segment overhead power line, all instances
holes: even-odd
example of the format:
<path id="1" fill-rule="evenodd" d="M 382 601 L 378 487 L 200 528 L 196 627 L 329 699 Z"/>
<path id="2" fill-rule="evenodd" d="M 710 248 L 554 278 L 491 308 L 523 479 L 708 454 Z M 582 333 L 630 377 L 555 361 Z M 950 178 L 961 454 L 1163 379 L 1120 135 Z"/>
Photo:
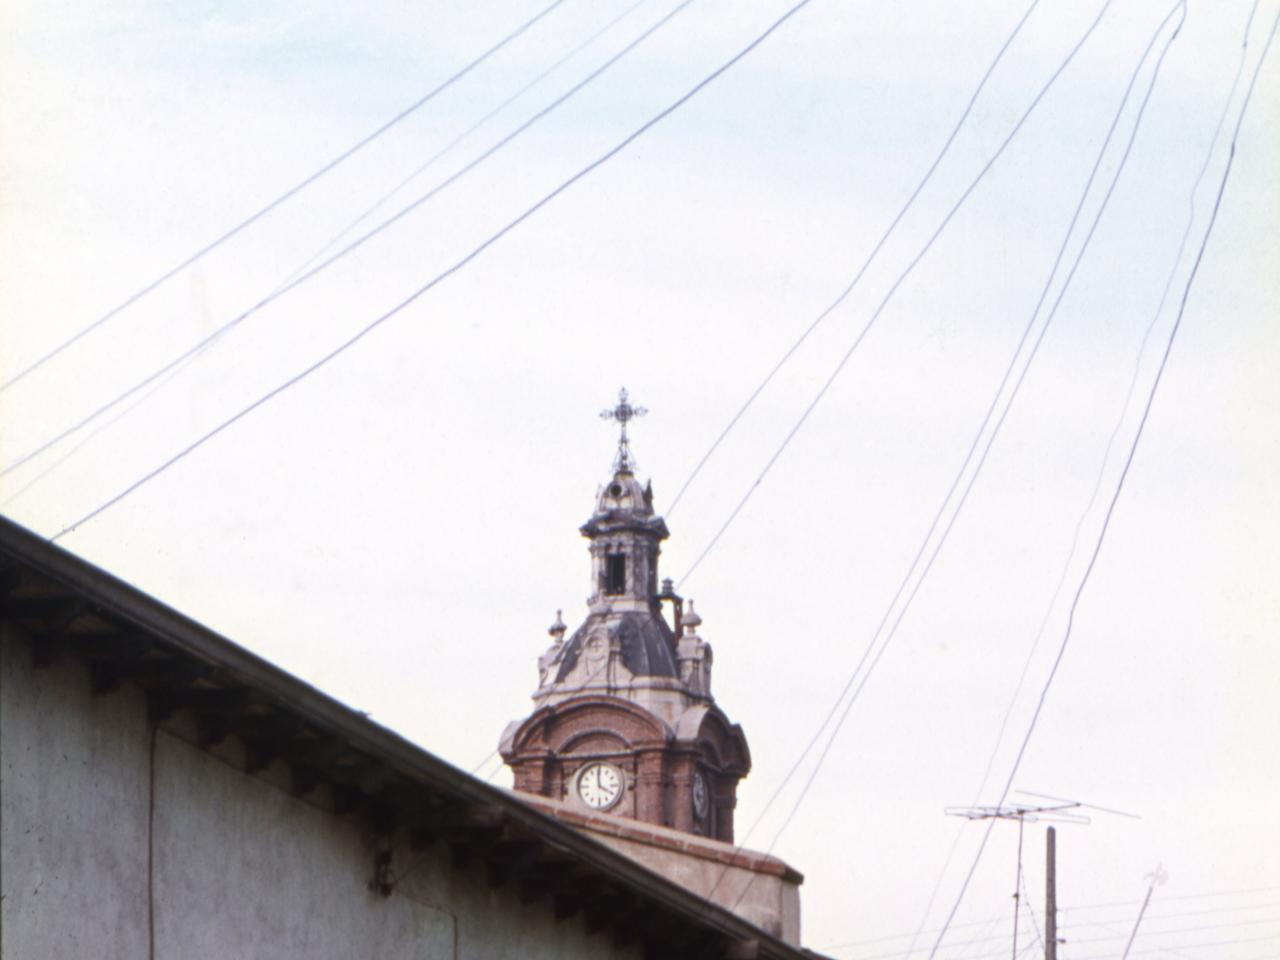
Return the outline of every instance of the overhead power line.
<path id="1" fill-rule="evenodd" d="M 1061 571 L 1058 583 L 1048 605 L 1023 664 L 1019 675 L 1014 685 L 1014 689 L 1003 713 L 998 731 L 979 784 L 975 792 L 975 804 L 984 792 L 1000 750 L 1008 723 L 1021 694 L 1022 689 L 1034 658 L 1049 622 L 1053 611 L 1056 607 L 1057 599 L 1066 580 L 1086 518 L 1090 515 L 1092 508 L 1097 496 L 1101 489 L 1101 485 L 1104 478 L 1106 465 L 1109 460 L 1111 450 L 1119 430 L 1124 420 L 1124 414 L 1127 410 L 1129 399 L 1127 396 L 1120 416 L 1117 420 L 1103 456 L 1103 463 L 1098 473 L 1092 495 L 1076 526 L 1074 537 Z M 937 895 L 941 888 L 942 883 L 949 869 L 964 832 L 963 827 L 958 829 L 945 857 L 943 864 L 937 875 L 924 911 L 922 912 L 921 927 L 926 922 L 932 911 Z M 1037 352 L 1047 330 L 1048 323 L 1046 323 L 1035 343 L 1026 367 L 1015 386 L 1010 399 L 1010 406 L 1020 387 L 1027 368 Z M 1131 395 L 1133 390 L 1136 389 L 1137 380 L 1141 366 L 1141 359 L 1145 353 L 1146 339 L 1144 339 L 1138 350 L 1134 373 L 1129 389 Z M 991 438 L 979 461 L 978 470 L 980 470 L 985 461 L 987 454 L 996 435 L 999 431 L 1004 421 L 1004 413 L 998 422 Z M 1119 120 L 1128 99 L 1128 89 L 1121 104 L 1120 111 L 1117 112 L 1112 129 Z M 976 470 L 975 475 L 971 480 L 961 499 L 961 505 L 965 501 L 976 477 Z M 1152 38 L 1152 43 L 1168 21 L 1169 16 L 1172 16 L 1173 10 L 1171 9 L 1170 14 L 1165 18 L 1156 34 Z M 1154 316 L 1158 317 L 1163 307 L 1164 301 L 1163 296 Z M 1059 254 L 1059 258 L 1065 250 L 1065 243 L 1070 238 L 1070 230 L 1064 239 L 1064 245 Z M 1024 343 L 1030 331 L 1030 326 L 1023 334 Z M 1047 285 L 1041 296 L 1041 303 L 1048 290 Z M 1136 71 L 1130 82 L 1130 88 L 1137 75 Z M 943 538 L 949 533 L 950 525 L 948 525 Z M 1143 58 L 1144 62 L 1150 48 L 1150 44 Z M 1137 130 L 1136 124 L 1132 135 L 1136 136 Z M 1146 101 L 1144 100 L 1142 111 L 1145 111 Z M 1080 213 L 1081 208 L 1077 207 L 1076 216 Z M 1113 188 L 1118 179 L 1117 171 L 1117 179 L 1113 179 Z M 1181 249 L 1179 255 L 1174 261 L 1177 262 L 1181 255 Z M 989 418 L 992 413 L 989 409 L 987 416 Z M 973 448 L 971 447 L 969 456 L 972 456 Z M 1214 143 L 1218 134 L 1215 130 Z M 1100 164 L 1102 157 L 1101 153 L 1098 159 Z M 1054 310 L 1056 314 L 1057 304 L 1055 302 Z M 913 949 L 916 941 L 913 939 L 912 944 Z M 1126 160 L 1129 152 L 1126 149 Z M 1072 227 L 1076 223 L 1073 218 Z M 1060 304 L 1061 298 L 1060 294 L 1058 301 Z M 1133 141 L 1131 137 L 1130 142 L 1130 147 Z M 1010 407 L 1006 406 L 1006 413 Z M 1077 266 L 1080 261 L 1077 257 Z M 1074 275 L 1074 266 L 1071 273 Z M 1166 284 L 1166 293 L 1169 288 Z M 1154 76 L 1152 86 L 1154 88 Z M 1084 245 L 1088 245 L 1088 239 Z M 1083 247 L 1080 254 L 1083 255 Z M 1149 91 L 1147 97 L 1151 96 Z M 1097 166 L 1094 168 L 1096 174 Z M 1090 238 L 1093 232 L 1090 231 Z M 1021 342 L 1018 349 L 1021 349 Z M 1003 389 L 1003 382 L 1000 389 Z M 1107 137 L 1110 138 L 1110 132 Z M 1108 200 L 1110 193 L 1108 191 Z M 1095 219 L 1095 228 L 1097 221 Z M 1155 319 L 1153 316 L 1153 325 Z M 1147 331 L 1150 332 L 1150 326 Z"/>
<path id="2" fill-rule="evenodd" d="M 1246 896 L 1280 890 L 1280 885 L 1195 893 L 1161 897 L 1161 902 L 1214 899 L 1224 897 Z M 1159 920 L 1274 907 L 1280 906 L 1280 901 L 1229 907 L 1216 907 L 1203 910 L 1181 911 L 1171 913 L 1151 914 L 1148 920 Z M 901 933 L 824 945 L 820 949 L 827 950 L 851 948 L 908 939 L 916 935 L 912 930 Z M 1057 913 L 1075 913 L 1137 906 L 1141 904 L 1141 899 L 1126 900 L 1058 907 Z M 1087 921 L 1082 919 L 1069 925 L 1059 925 L 1059 932 L 1092 927 L 1119 921 Z M 984 919 L 952 924 L 951 929 L 960 929 L 997 923 L 1002 919 L 1000 915 Z M 918 932 L 923 933 L 937 933 L 941 927 Z"/>
<path id="3" fill-rule="evenodd" d="M 30 490 L 40 485 L 43 481 L 104 431 L 134 411 L 169 383 L 191 363 L 196 359 L 194 355 L 182 363 L 175 366 L 134 399 L 132 403 L 125 405 L 113 416 L 103 421 L 60 456 L 32 477 L 0 503 L 1 510 L 21 497 Z"/>
<path id="4" fill-rule="evenodd" d="M 566 102 L 641 44 L 691 4 L 695 0 L 682 0 L 675 7 L 585 77 L 472 160 L 384 221 L 304 273 L 276 288 L 246 310 L 228 320 L 196 343 L 79 420 L 1 469 L 0 476 L 9 474 L 89 424 L 95 419 L 203 351 L 221 337 L 259 311 L 317 275 L 411 213 L 477 167 Z"/>
<path id="5" fill-rule="evenodd" d="M 1126 418 L 1141 377 L 1142 364 L 1152 332 L 1163 313 L 1177 269 L 1170 271 L 1159 299 L 1135 355 L 1134 367 L 1121 409 L 1109 436 L 1090 496 L 1076 523 L 1071 543 L 1054 589 L 1027 655 L 997 731 L 996 741 L 985 768 L 978 792 L 982 792 L 994 766 L 1008 724 L 1029 670 L 1066 582 L 1087 518 L 1091 515 L 1101 491 L 1112 452 Z M 1244 30 L 1246 41 L 1242 45 L 1241 56 L 1202 165 L 1190 192 L 1190 211 L 1173 264 L 1180 264 L 1194 221 L 1195 209 L 1194 198 L 1207 171 L 1246 63 L 1247 38 L 1260 1 L 1254 0 Z"/>
<path id="6" fill-rule="evenodd" d="M 1032 0 L 987 67 L 970 96 L 964 110 L 946 139 L 942 148 L 911 195 L 887 228 L 871 253 L 845 289 L 808 327 L 757 387 L 701 459 L 679 490 L 666 510 L 669 516 L 702 468 L 738 421 L 776 374 L 826 316 L 847 298 L 898 224 L 927 184 L 946 155 L 990 77 L 1040 1 Z M 816 742 L 816 738 L 801 751 L 792 768 L 784 777 L 747 831 L 739 848 L 744 845 L 805 759 Z M 718 886 L 722 875 L 713 886 L 712 893 Z"/>
<path id="7" fill-rule="evenodd" d="M 1246 938 L 1177 945 L 1176 951 L 1198 949 L 1237 945 L 1248 943 L 1270 942 L 1274 944 L 1277 942 L 1277 934 L 1272 934 L 1267 936 L 1251 938 Z M 1157 947 L 1143 950 L 1133 951 L 1132 956 L 1145 955 L 1170 952 L 1168 948 L 1162 947 Z M 1114 960 L 1114 956 L 1110 954 L 1095 954 L 1090 956 L 1080 957 L 1073 957 L 1072 960 Z"/>
<path id="8" fill-rule="evenodd" d="M 872 954 L 858 955 L 855 960 L 895 960 L 910 957 L 919 952 L 924 952 L 925 947 L 918 950 L 909 950 L 889 951 Z M 1008 933 L 1004 933 L 963 940 L 954 941 L 948 946 L 953 947 L 970 947 L 978 944 L 991 943 L 999 941 L 1008 943 L 1009 937 Z M 851 945 L 844 944 L 824 949 L 849 949 Z M 996 924 L 1008 919 L 1002 915 L 994 919 Z M 998 956 L 1007 956 L 1007 952 L 1001 952 Z M 903 936 L 911 936 L 910 933 Z"/>
<path id="9" fill-rule="evenodd" d="M 678 586 L 687 581 L 729 528 L 837 379 L 900 288 L 982 181 L 1095 30 L 1113 1 L 1106 0 L 1092 23 L 1036 95 L 1032 102 L 999 146 L 946 214 L 941 222 L 906 267 L 898 275 L 864 326 L 826 380 L 729 515 L 679 581 Z"/>
<path id="10" fill-rule="evenodd" d="M 1277 933 L 1269 936 L 1212 941 L 1177 945 L 1172 947 L 1162 946 L 1133 951 L 1130 956 L 1147 955 L 1154 953 L 1166 953 L 1175 955 L 1180 951 L 1264 942 L 1277 943 Z M 1008 956 L 1007 952 L 1002 950 L 968 955 L 964 960 L 999 960 Z M 1118 960 L 1113 952 L 1106 954 L 1095 954 L 1084 957 L 1072 957 L 1071 960 Z M 960 960 L 955 956 L 949 956 L 947 960 Z"/>
<path id="11" fill-rule="evenodd" d="M 402 189 L 424 173 L 486 123 L 634 12 L 650 0 L 636 0 L 525 83 L 429 157 L 371 204 L 340 231 L 334 235 L 307 260 L 292 272 L 283 282 L 287 283 L 305 271 L 322 256 Z"/>
<path id="12" fill-rule="evenodd" d="M 1137 935 L 1136 939 L 1145 941 L 1155 937 L 1166 935 L 1171 936 L 1204 931 L 1273 924 L 1280 928 L 1280 917 L 1266 919 L 1241 921 L 1230 923 L 1196 925 L 1167 930 L 1153 930 L 1145 929 Z M 923 952 L 928 948 L 922 947 L 916 950 L 887 951 L 873 954 L 859 955 L 855 960 L 899 960 Z M 1066 942 L 1072 945 L 1109 942 L 1128 939 L 1130 934 L 1126 932 L 1103 937 L 1067 938 Z M 998 941 L 1009 941 L 1008 933 L 997 935 L 949 942 L 948 947 L 962 947 Z M 844 944 L 825 949 L 846 949 L 852 945 Z M 1036 937 L 1040 939 L 1038 926 L 1035 931 Z M 1031 904 L 1024 902 L 1029 913 Z M 1065 932 L 1059 927 L 1059 933 Z"/>
<path id="13" fill-rule="evenodd" d="M 1207 916 L 1261 909 L 1272 909 L 1280 906 L 1280 900 L 1262 903 L 1225 907 L 1164 913 L 1152 913 L 1146 918 L 1151 922 L 1168 919 L 1177 919 L 1193 916 Z M 1104 923 L 1115 923 L 1120 918 L 1112 918 L 1106 921 L 1091 921 L 1081 918 L 1079 922 L 1074 922 L 1066 926 L 1060 925 L 1059 930 L 1087 928 Z M 1126 901 L 1123 906 L 1141 905 L 1141 901 Z M 1078 911 L 1085 908 L 1059 908 L 1059 914 L 1070 909 Z M 1162 897 L 1161 903 L 1180 898 Z"/>
<path id="14" fill-rule="evenodd" d="M 972 443 L 969 451 L 935 514 L 918 551 L 888 605 L 867 647 L 828 715 L 828 720 L 839 711 L 839 716 L 794 805 L 783 822 L 768 849 L 771 850 L 798 811 L 823 766 L 843 725 L 871 675 L 896 633 L 920 588 L 929 573 L 984 464 L 986 452 L 994 441 L 1003 421 L 1003 414 L 988 438 L 988 442 L 973 472 L 969 475 L 969 482 L 955 506 L 949 521 L 935 542 L 934 535 L 966 472 L 1021 354 L 1027 337 L 1040 313 L 1040 309 L 1055 278 L 1064 253 L 1076 226 L 1076 221 L 1091 191 L 1093 180 L 1110 145 L 1111 137 L 1136 79 L 1151 49 L 1149 44 L 1131 76 L 1124 98 L 1101 149 L 1100 150 L 1039 300 Z M 1092 228 L 1077 255 L 1076 262 L 1060 290 L 1058 299 L 1041 332 L 1048 328 L 1069 285 L 1092 236 Z M 1128 149 L 1118 166 L 1110 188 L 1113 188 L 1124 168 Z M 1017 385 L 1009 395 L 1004 412 L 1006 413 L 1016 397 Z M 1106 198 L 1101 206 L 1093 225 L 1095 229 L 1106 207 Z M 1141 112 L 1133 130 L 1135 136 L 1141 122 Z M 1167 23 L 1168 17 L 1151 40 L 1154 40 Z M 1028 355 L 1023 375 L 1035 353 Z M 820 727 L 818 737 L 827 724 Z M 933 542 L 933 549 L 929 551 L 929 544 Z"/>
<path id="15" fill-rule="evenodd" d="M 1043 337 L 1053 320 L 1123 172 L 1164 59 L 1182 23 L 1173 31 L 1158 59 L 1125 149 L 1094 219 L 1015 384 L 963 492 L 958 499 L 949 519 L 922 568 L 920 563 L 969 466 L 1006 387 L 1056 276 L 1067 248 L 1136 81 L 1154 45 L 1175 12 L 1183 7 L 1176 3 L 1152 35 L 1132 73 L 1103 144 L 1098 153 L 1043 290 L 972 443 L 913 560 L 858 663 L 816 735 L 815 741 L 844 702 L 844 707 L 798 797 L 767 848 L 771 851 L 796 815 L 826 761 L 839 732 L 932 567 L 972 489 Z M 1104 5 L 1089 30 L 1095 29 L 1109 5 Z M 864 673 L 862 668 L 878 642 L 879 646 Z M 941 875 L 930 896 L 930 907 L 940 885 Z M 915 584 L 899 607 L 899 603 L 914 577 Z M 886 628 L 895 609 L 899 611 L 886 632 Z"/>
<path id="16" fill-rule="evenodd" d="M 1076 612 L 1095 567 L 1138 449 L 1183 319 L 1191 291 L 1219 213 L 1236 152 L 1239 134 L 1250 101 L 1280 20 L 1279 13 L 1268 34 L 1266 43 L 1253 74 L 1234 128 L 1227 159 L 1205 231 L 1182 293 L 1182 297 L 1116 486 L 1109 503 L 1088 562 L 1078 584 L 1068 611 L 1067 623 L 1059 649 L 1042 689 L 1026 732 L 1022 740 L 1000 799 L 1002 804 L 1011 787 L 1041 714 L 1048 695 L 1072 637 Z M 948 924 L 957 911 L 983 853 L 991 830 L 986 830 L 976 855 L 948 918 Z M 929 956 L 935 956 L 946 934 L 946 923 Z"/>
<path id="17" fill-rule="evenodd" d="M 787 775 L 787 780 L 793 775 L 805 755 L 816 743 L 838 712 L 839 718 L 831 732 L 826 743 L 790 810 L 770 842 L 766 852 L 771 852 L 800 809 L 822 768 L 844 723 L 883 654 L 896 633 L 898 627 L 914 599 L 917 592 L 948 536 L 952 525 L 963 506 L 968 494 L 985 460 L 985 450 L 969 481 L 969 485 L 958 501 L 949 523 L 936 543 L 913 588 L 900 608 L 897 617 L 885 633 L 885 627 L 916 572 L 937 528 L 968 467 L 1015 366 L 1051 286 L 1057 275 L 1063 255 L 1074 233 L 1077 220 L 1092 189 L 1093 181 L 1108 150 L 1117 125 L 1124 111 L 1134 84 L 1150 53 L 1151 47 L 1168 22 L 1174 7 L 1154 33 L 1131 75 L 1118 109 L 1095 161 L 1052 268 L 1043 290 L 1020 341 L 1011 358 L 1002 380 L 993 397 L 991 404 L 975 436 L 968 453 L 931 523 L 913 560 L 888 606 L 870 641 L 846 683 L 795 766 Z M 1133 141 L 1131 137 L 1113 180 L 1090 231 L 1082 245 L 1076 260 L 1045 323 L 1045 329 L 1051 324 L 1061 300 L 1070 284 L 1080 260 L 1088 246 L 1097 223 L 1105 209 L 1115 184 L 1123 170 Z M 1089 29 L 1071 54 L 1072 57 L 1100 22 L 1110 3 L 1103 5 Z M 1135 136 L 1147 103 L 1145 98 L 1132 134 Z M 1003 415 L 988 440 L 987 450 L 993 441 L 1003 421 Z M 864 673 L 863 669 L 876 645 L 879 640 L 880 647 Z M 930 905 L 935 897 L 941 881 L 940 877 L 930 896 Z M 1011 405 L 1018 391 L 1016 386 L 1006 404 Z M 913 936 L 910 950 L 914 952 L 915 940 Z M 1026 362 L 1028 366 L 1034 354 L 1034 349 Z M 845 707 L 841 713 L 840 707 L 843 702 Z M 1153 75 L 1152 88 L 1156 81 Z M 1156 75 L 1160 71 L 1157 64 Z M 1149 99 L 1150 88 L 1146 94 Z M 850 688 L 854 688 L 851 697 Z"/>
<path id="18" fill-rule="evenodd" d="M 399 303 L 363 327 L 354 335 L 313 363 L 236 413 L 114 496 L 54 535 L 53 540 L 59 539 L 120 501 L 216 436 L 280 394 L 329 363 L 389 319 L 398 314 L 436 286 L 462 268 L 576 183 L 621 152 L 650 129 L 677 110 L 754 50 L 812 0 L 798 0 L 764 30 L 726 61 L 606 152 L 571 176 L 452 265 L 421 286 Z"/>
<path id="19" fill-rule="evenodd" d="M 1038 920 L 1037 920 L 1030 893 L 1026 885 L 1024 873 L 1022 880 L 1022 889 L 1023 895 L 1020 899 L 1020 903 L 1024 908 L 1030 920 L 1036 943 L 1043 951 L 1044 945 L 1044 941 Z"/>
<path id="20" fill-rule="evenodd" d="M 42 356 L 0 385 L 1 392 L 14 385 L 182 271 L 302 191 L 414 113 L 559 7 L 566 0 L 554 0 L 551 3 L 420 98 L 266 205 L 193 253 Z"/>
<path id="21" fill-rule="evenodd" d="M 1131 935 L 1134 940 L 1143 940 L 1166 935 L 1171 936 L 1210 930 L 1232 929 L 1240 927 L 1274 924 L 1280 931 L 1280 917 L 1268 917 L 1270 918 L 1245 920 L 1223 923 L 1201 924 L 1170 929 L 1149 930 L 1145 929 L 1133 934 L 1118 933 L 1110 936 L 1082 938 L 1072 938 L 1070 942 L 1074 944 L 1109 942 L 1128 939 Z M 1152 919 L 1149 915 L 1146 919 Z"/>
<path id="22" fill-rule="evenodd" d="M 150 383 L 152 387 L 114 416 L 102 422 L 68 451 L 20 487 L 0 505 L 4 507 L 41 483 L 89 442 L 128 415 L 198 358 L 205 355 L 227 330 L 222 327 L 213 338 L 207 338 L 188 350 L 177 360 L 166 364 L 162 371 L 146 378 L 143 385 L 136 386 L 51 440 L 45 445 L 29 453 L 29 457 L 38 455 L 61 440 L 85 426 L 103 412 Z M 525 84 L 429 158 L 411 174 L 366 210 L 279 284 L 276 293 L 303 273 L 337 242 L 374 212 L 389 198 L 447 154 L 478 128 L 574 56 L 650 0 L 637 1 L 613 18 Z M 6 470 L 21 467 L 23 460 L 10 465 Z"/>
<path id="23" fill-rule="evenodd" d="M 977 100 L 1007 51 L 1041 0 L 1032 0 L 989 64 L 970 96 L 960 116 L 921 179 L 884 231 L 852 279 L 835 299 L 825 307 L 779 359 L 732 417 L 695 466 L 664 512 L 669 518 L 696 477 L 754 402 L 820 324 L 851 294 L 916 200 L 932 178 L 968 119 Z"/>
<path id="24" fill-rule="evenodd" d="M 791 809 L 774 835 L 766 851 L 770 853 L 799 810 L 823 765 L 848 714 L 887 645 L 914 597 L 914 590 L 908 598 L 905 605 L 865 675 L 862 671 L 913 576 L 954 493 L 967 468 L 976 447 L 989 421 L 993 409 L 1021 352 L 1024 343 L 1020 342 L 1012 357 L 1004 379 L 997 391 L 992 403 L 966 458 L 936 514 L 915 556 L 862 655 L 822 722 L 778 787 L 748 832 L 748 836 L 763 817 L 773 802 L 798 771 L 809 753 L 818 742 L 836 715 L 841 714 L 835 726 Z M 903 274 L 908 273 L 946 226 L 950 219 L 964 202 L 1018 132 L 1047 92 L 1096 29 L 1110 6 L 1111 0 L 1107 0 L 1102 6 L 1094 20 L 1029 106 L 1000 147 L 957 202 L 921 252 Z M 1109 143 L 1120 115 L 1118 111 L 1095 163 L 1072 220 L 1044 290 L 1023 336 L 1023 342 L 1037 317 L 1045 295 L 1057 272 L 1064 251 L 1074 230 L 1076 220 L 1090 191 L 1092 183 Z M 1150 50 L 1150 43 L 1132 74 L 1120 108 L 1122 112 L 1133 84 Z M 842 714 L 840 708 L 861 674 L 862 680 L 848 701 Z M 854 344 L 854 349 L 876 318 L 874 314 Z M 750 888 L 750 880 L 739 896 L 739 901 Z M 926 576 L 932 563 L 932 557 L 921 576 Z M 803 420 L 803 416 L 789 435 L 793 436 Z M 819 393 L 818 399 L 832 381 L 829 379 Z M 775 460 L 786 446 L 785 442 L 774 455 Z M 945 532 L 943 541 L 939 541 L 934 552 L 935 557 L 945 538 Z M 763 477 L 763 471 L 756 482 L 757 486 Z M 1152 36 L 1152 44 L 1158 35 L 1158 31 Z M 881 302 L 882 309 L 888 298 Z"/>

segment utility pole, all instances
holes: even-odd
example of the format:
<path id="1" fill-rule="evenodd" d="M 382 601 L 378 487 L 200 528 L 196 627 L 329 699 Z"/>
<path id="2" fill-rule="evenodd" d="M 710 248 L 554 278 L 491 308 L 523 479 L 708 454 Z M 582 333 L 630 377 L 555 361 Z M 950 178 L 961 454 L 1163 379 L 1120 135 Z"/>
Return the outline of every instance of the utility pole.
<path id="1" fill-rule="evenodd" d="M 1090 817 L 1071 812 L 1080 808 L 1087 808 L 1137 819 L 1136 815 L 1117 810 L 1045 794 L 1021 790 L 1016 793 L 1055 802 L 1051 805 L 1030 805 L 1016 804 L 996 806 L 954 807 L 945 808 L 945 814 L 976 820 L 1017 820 L 1019 825 L 1018 855 L 1014 902 L 1013 960 L 1017 960 L 1018 920 L 1023 885 L 1022 874 L 1022 844 L 1024 823 L 1051 820 L 1061 823 L 1089 824 Z M 1055 828 L 1048 825 L 1046 839 L 1046 891 L 1044 952 L 1045 960 L 1057 960 L 1057 948 L 1059 941 L 1057 934 L 1056 879 L 1056 841 Z"/>
<path id="2" fill-rule="evenodd" d="M 1017 960 L 1018 954 L 1017 949 L 1023 880 L 1022 855 L 1023 835 L 1025 822 L 1052 819 L 1059 822 L 1086 824 L 1090 822 L 1088 817 L 1069 812 L 1084 805 L 1075 801 L 1066 800 L 1051 806 L 1032 806 L 1016 805 L 992 807 L 986 806 L 964 808 L 952 807 L 945 810 L 948 815 L 961 816 L 971 820 L 1016 820 L 1018 825 L 1017 868 L 1015 877 L 1012 952 L 1012 960 Z M 1052 913 L 1048 913 L 1046 937 L 1046 960 L 1056 960 L 1056 925 Z M 1053 837 L 1054 829 L 1051 825 L 1048 829 L 1049 846 L 1048 889 L 1053 890 Z M 1053 895 L 1049 893 L 1051 911 Z"/>
<path id="3" fill-rule="evenodd" d="M 1046 834 L 1046 888 L 1045 911 L 1045 960 L 1057 960 L 1056 887 L 1056 847 L 1055 830 L 1053 826 L 1048 826 Z"/>

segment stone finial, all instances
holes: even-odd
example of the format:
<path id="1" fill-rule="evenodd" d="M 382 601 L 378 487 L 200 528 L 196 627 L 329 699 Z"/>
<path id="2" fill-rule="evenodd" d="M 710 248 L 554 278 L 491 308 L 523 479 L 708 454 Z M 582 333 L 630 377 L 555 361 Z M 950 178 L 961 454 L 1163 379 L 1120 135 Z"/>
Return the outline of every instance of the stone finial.
<path id="1" fill-rule="evenodd" d="M 566 626 L 562 619 L 562 611 L 557 609 L 555 621 L 548 630 L 548 634 L 552 637 L 553 642 L 550 648 L 538 658 L 539 688 L 546 686 L 550 676 L 551 668 L 558 663 L 563 650 L 563 637 L 566 631 Z"/>
<path id="2" fill-rule="evenodd" d="M 682 623 L 686 636 L 696 636 L 696 628 L 702 623 L 702 619 L 696 612 L 694 608 L 694 600 L 687 600 L 688 610 L 683 614 Z"/>
<path id="3" fill-rule="evenodd" d="M 683 635 L 677 644 L 676 657 L 681 679 L 690 693 L 710 699 L 712 654 L 711 647 L 695 631 L 702 621 L 694 609 L 692 600 L 688 600 L 688 609 L 682 618 Z"/>
<path id="4" fill-rule="evenodd" d="M 556 617 L 555 621 L 548 629 L 548 634 L 552 637 L 555 644 L 559 645 L 562 641 L 567 628 L 562 619 L 562 610 L 556 610 Z"/>

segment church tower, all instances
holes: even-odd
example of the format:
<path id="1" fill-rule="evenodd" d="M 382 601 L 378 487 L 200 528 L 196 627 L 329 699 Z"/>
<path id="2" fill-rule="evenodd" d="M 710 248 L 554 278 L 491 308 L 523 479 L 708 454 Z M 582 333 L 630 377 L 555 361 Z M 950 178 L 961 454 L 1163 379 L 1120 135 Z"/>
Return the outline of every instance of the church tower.
<path id="1" fill-rule="evenodd" d="M 659 545 L 669 536 L 665 521 L 654 513 L 652 487 L 637 480 L 627 438 L 627 422 L 647 411 L 630 404 L 624 388 L 615 407 L 601 414 L 620 423 L 621 435 L 612 477 L 599 491 L 593 513 L 579 531 L 589 542 L 591 581 L 586 618 L 568 639 L 559 612 L 550 630 L 552 645 L 538 660 L 539 685 L 533 696 L 535 710 L 525 719 L 508 725 L 499 750 L 513 771 L 516 789 L 567 803 L 586 812 L 602 812 L 661 825 L 731 843 L 737 783 L 751 768 L 745 735 L 716 705 L 711 693 L 712 648 L 696 633 L 702 619 L 675 594 L 669 579 L 658 588 Z M 664 603 L 669 604 L 671 623 L 665 617 Z"/>

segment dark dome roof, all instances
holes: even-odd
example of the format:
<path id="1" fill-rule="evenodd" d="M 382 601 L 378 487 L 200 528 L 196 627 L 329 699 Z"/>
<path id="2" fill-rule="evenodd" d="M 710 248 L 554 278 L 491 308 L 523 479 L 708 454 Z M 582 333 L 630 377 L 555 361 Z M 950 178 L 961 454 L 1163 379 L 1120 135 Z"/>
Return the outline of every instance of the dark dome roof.
<path id="1" fill-rule="evenodd" d="M 663 618 L 659 615 L 635 611 L 612 614 L 592 614 L 575 632 L 566 647 L 555 682 L 563 681 L 576 664 L 584 643 L 591 632 L 602 624 L 607 624 L 608 635 L 619 638 L 624 666 L 635 676 L 659 676 L 677 678 L 678 674 L 673 654 L 674 636 Z"/>

